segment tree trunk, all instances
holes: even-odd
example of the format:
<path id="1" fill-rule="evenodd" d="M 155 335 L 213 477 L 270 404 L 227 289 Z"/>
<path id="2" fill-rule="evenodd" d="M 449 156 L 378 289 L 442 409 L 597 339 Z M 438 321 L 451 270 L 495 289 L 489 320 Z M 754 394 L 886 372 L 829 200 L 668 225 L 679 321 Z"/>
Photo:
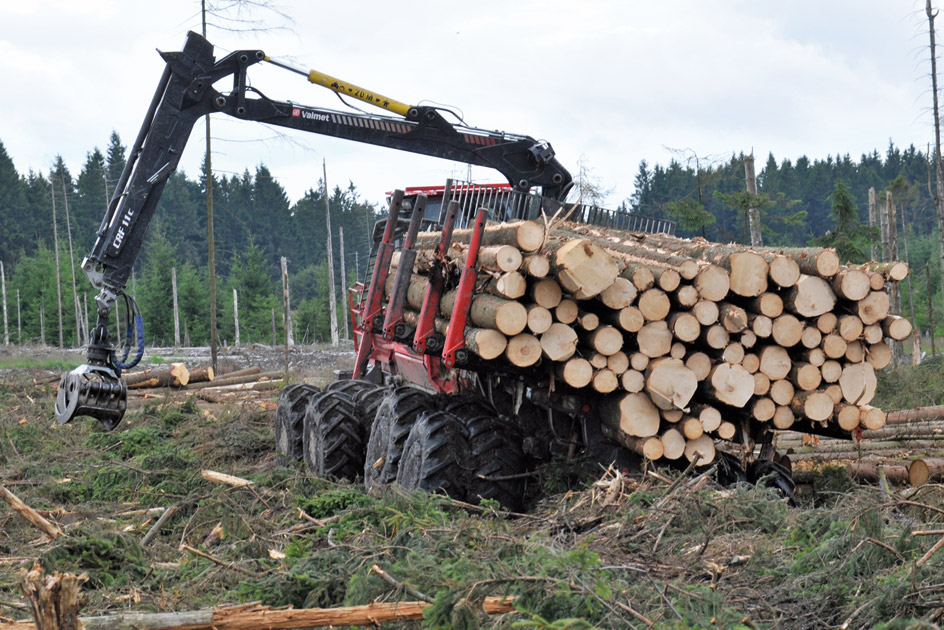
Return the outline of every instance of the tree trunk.
<path id="1" fill-rule="evenodd" d="M 758 207 L 751 205 L 747 209 L 750 237 L 750 242 L 753 247 L 758 247 L 763 245 L 760 219 L 760 212 Z M 744 163 L 746 186 L 746 191 L 752 200 L 757 197 L 757 191 L 753 152 L 749 156 L 745 156 Z"/>

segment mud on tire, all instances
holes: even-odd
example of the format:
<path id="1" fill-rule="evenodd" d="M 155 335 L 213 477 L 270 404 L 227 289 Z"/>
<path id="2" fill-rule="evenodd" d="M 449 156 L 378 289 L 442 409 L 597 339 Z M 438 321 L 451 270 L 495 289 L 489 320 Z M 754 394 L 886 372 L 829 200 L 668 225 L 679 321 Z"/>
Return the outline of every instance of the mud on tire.
<path id="1" fill-rule="evenodd" d="M 363 429 L 354 404 L 350 396 L 345 391 L 327 390 L 311 398 L 305 412 L 303 438 L 303 454 L 306 465 L 311 472 L 319 476 L 331 476 L 354 481 L 361 473 L 364 465 L 364 450 L 365 442 Z"/>
<path id="2" fill-rule="evenodd" d="M 282 463 L 302 460 L 303 436 L 303 430 L 305 411 L 311 397 L 321 391 L 315 386 L 302 383 L 285 388 L 280 393 L 275 416 L 275 443 L 278 460 Z"/>
<path id="3" fill-rule="evenodd" d="M 413 387 L 397 387 L 387 390 L 378 406 L 366 450 L 364 473 L 365 486 L 369 489 L 379 485 L 387 485 L 396 481 L 399 465 L 405 444 L 413 425 L 421 413 L 435 408 L 435 398 L 426 393 Z"/>
<path id="4" fill-rule="evenodd" d="M 462 421 L 453 414 L 443 411 L 424 411 L 413 426 L 407 439 L 397 473 L 397 483 L 407 489 L 422 489 L 428 492 L 445 492 L 448 496 L 461 500 L 466 499 L 466 489 L 469 482 L 468 445 Z"/>

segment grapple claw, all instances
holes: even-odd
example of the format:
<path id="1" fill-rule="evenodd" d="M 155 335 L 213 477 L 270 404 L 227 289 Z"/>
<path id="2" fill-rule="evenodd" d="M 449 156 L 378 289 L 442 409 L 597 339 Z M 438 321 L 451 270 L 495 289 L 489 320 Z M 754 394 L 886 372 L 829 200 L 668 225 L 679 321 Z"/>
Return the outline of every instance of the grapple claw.
<path id="1" fill-rule="evenodd" d="M 86 364 L 64 374 L 60 382 L 55 408 L 58 424 L 66 424 L 79 416 L 88 416 L 98 419 L 106 430 L 113 430 L 120 422 L 126 409 L 127 401 L 127 388 L 111 368 Z"/>

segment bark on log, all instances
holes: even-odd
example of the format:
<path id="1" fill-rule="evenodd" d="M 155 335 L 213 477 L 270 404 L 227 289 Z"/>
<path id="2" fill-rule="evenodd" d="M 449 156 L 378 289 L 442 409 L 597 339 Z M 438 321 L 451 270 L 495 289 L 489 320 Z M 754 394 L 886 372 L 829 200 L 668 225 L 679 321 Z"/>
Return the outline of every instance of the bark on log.
<path id="1" fill-rule="evenodd" d="M 896 341 L 901 341 L 908 338 L 913 333 L 913 328 L 910 321 L 903 317 L 892 315 L 885 318 L 882 322 L 882 328 L 885 335 Z"/>
<path id="2" fill-rule="evenodd" d="M 188 384 L 192 383 L 207 382 L 214 381 L 215 373 L 212 366 L 203 366 L 190 371 Z"/>
<path id="3" fill-rule="evenodd" d="M 511 271 L 491 279 L 487 285 L 486 291 L 494 295 L 508 299 L 516 300 L 525 294 L 527 287 L 527 283 L 523 275 L 515 271 Z"/>
<path id="4" fill-rule="evenodd" d="M 648 395 L 641 393 L 630 393 L 623 395 L 613 395 L 603 398 L 600 404 L 601 422 L 630 436 L 637 437 L 651 437 L 657 435 L 661 418 L 658 408 L 654 405 Z"/>
<path id="5" fill-rule="evenodd" d="M 523 260 L 520 271 L 530 277 L 537 278 L 545 278 L 548 274 L 550 270 L 550 263 L 546 256 L 542 254 L 528 254 Z"/>
<path id="6" fill-rule="evenodd" d="M 539 223 L 532 221 L 522 221 L 518 222 L 487 225 L 482 240 L 482 245 L 486 246 L 501 245 L 512 245 L 524 252 L 536 252 L 544 243 L 544 229 Z M 415 249 L 434 249 L 438 246 L 441 236 L 439 232 L 420 233 L 416 240 Z M 473 230 L 469 228 L 453 231 L 452 243 L 469 244 Z"/>
<path id="7" fill-rule="evenodd" d="M 527 311 L 524 305 L 519 302 L 487 294 L 477 294 L 473 296 L 468 318 L 476 327 L 496 329 L 506 335 L 513 336 L 522 332 L 527 325 Z M 448 292 L 443 295 L 440 306 L 441 313 L 446 317 L 451 316 L 458 293 L 454 290 Z"/>
<path id="8" fill-rule="evenodd" d="M 284 377 L 284 371 L 261 372 L 257 372 L 240 376 L 231 376 L 227 375 L 210 382 L 206 382 L 188 385 L 187 391 L 200 390 L 212 387 L 221 387 L 225 386 L 256 382 L 265 379 L 275 379 Z"/>
<path id="9" fill-rule="evenodd" d="M 11 508 L 22 516 L 52 539 L 55 539 L 64 534 L 59 528 L 30 507 L 2 485 L 0 485 L 0 497 L 9 504 Z"/>
<path id="10" fill-rule="evenodd" d="M 154 367 L 141 372 L 131 373 L 125 376 L 125 382 L 129 389 L 168 387 L 185 387 L 189 382 L 189 371 L 183 363 L 174 363 L 167 365 Z"/>
<path id="11" fill-rule="evenodd" d="M 506 272 L 513 272 L 518 270 L 521 266 L 523 258 L 521 251 L 518 247 L 510 245 L 493 245 L 479 248 L 477 263 L 478 268 L 491 271 Z"/>
<path id="12" fill-rule="evenodd" d="M 601 431 L 606 438 L 624 447 L 633 451 L 647 459 L 655 461 L 663 457 L 664 451 L 662 440 L 658 436 L 654 436 L 642 438 L 629 435 L 606 424 L 601 424 Z"/>
<path id="13" fill-rule="evenodd" d="M 797 392 L 790 406 L 794 413 L 798 415 L 814 421 L 824 421 L 829 419 L 833 415 L 834 405 L 832 400 L 828 395 L 821 391 L 810 391 L 808 392 Z"/>
<path id="14" fill-rule="evenodd" d="M 169 613 L 122 613 L 100 616 L 78 617 L 84 630 L 286 630 L 294 628 L 307 628 L 337 626 L 375 626 L 385 623 L 423 620 L 424 612 L 434 604 L 416 601 L 412 602 L 375 602 L 364 605 L 332 608 L 294 609 L 275 609 L 255 605 Z M 505 614 L 514 612 L 513 597 L 490 597 L 485 598 L 482 609 L 486 614 Z M 32 622 L 16 622 L 2 626 L 5 630 L 44 630 Z"/>
<path id="15" fill-rule="evenodd" d="M 466 347 L 475 354 L 481 358 L 487 360 L 494 359 L 502 355 L 508 344 L 508 340 L 506 336 L 500 332 L 492 329 L 467 327 L 464 335 Z"/>

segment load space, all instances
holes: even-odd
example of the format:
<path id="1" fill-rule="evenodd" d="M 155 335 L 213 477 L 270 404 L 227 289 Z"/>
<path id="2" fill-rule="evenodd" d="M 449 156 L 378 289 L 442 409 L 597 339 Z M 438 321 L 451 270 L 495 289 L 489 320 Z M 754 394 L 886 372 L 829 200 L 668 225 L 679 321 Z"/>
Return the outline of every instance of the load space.
<path id="1" fill-rule="evenodd" d="M 901 263 L 852 267 L 841 265 L 833 249 L 756 248 L 619 230 L 549 218 L 408 235 L 401 250 L 392 253 L 366 292 L 383 298 L 359 337 L 364 376 L 371 362 L 381 380 L 340 382 L 309 398 L 304 416 L 293 410 L 306 461 L 314 472 L 364 478 L 368 486 L 391 483 L 445 492 L 462 499 L 497 498 L 507 507 L 517 510 L 524 496 L 522 472 L 555 453 L 572 453 L 579 445 L 610 461 L 640 458 L 706 465 L 721 451 L 735 453 L 743 466 L 782 429 L 850 438 L 854 430 L 881 428 L 886 414 L 871 405 L 878 371 L 891 361 L 891 342 L 908 338 L 913 330 L 907 320 L 889 313 L 889 289 L 908 272 Z M 379 323 L 392 317 L 404 322 L 395 337 L 379 342 Z M 402 357 L 410 357 L 427 367 L 422 379 L 403 369 Z M 455 364 L 445 363 L 444 338 L 458 340 Z M 418 330 L 435 305 L 430 331 Z M 426 354 L 415 352 L 422 337 Z"/>

